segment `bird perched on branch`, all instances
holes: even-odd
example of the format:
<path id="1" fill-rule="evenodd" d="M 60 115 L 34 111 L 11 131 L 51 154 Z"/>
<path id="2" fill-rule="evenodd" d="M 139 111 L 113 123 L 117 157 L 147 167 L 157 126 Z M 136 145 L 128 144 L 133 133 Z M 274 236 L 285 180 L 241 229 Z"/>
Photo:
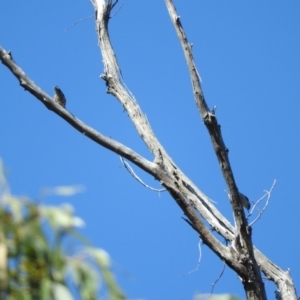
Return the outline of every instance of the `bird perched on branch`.
<path id="1" fill-rule="evenodd" d="M 242 206 L 248 210 L 249 212 L 251 205 L 251 204 L 248 198 L 248 197 L 243 194 L 239 192 L 239 195 Z M 231 197 L 229 193 L 228 196 L 230 199 L 231 201 Z"/>
<path id="2" fill-rule="evenodd" d="M 249 212 L 249 210 L 251 206 L 249 199 L 244 194 L 240 193 L 239 192 L 240 199 L 243 207 L 246 208 Z"/>
<path id="3" fill-rule="evenodd" d="M 63 93 L 59 87 L 57 86 L 55 86 L 54 89 L 55 92 L 54 97 L 54 101 L 63 107 L 67 106 L 66 105 L 66 99 Z"/>

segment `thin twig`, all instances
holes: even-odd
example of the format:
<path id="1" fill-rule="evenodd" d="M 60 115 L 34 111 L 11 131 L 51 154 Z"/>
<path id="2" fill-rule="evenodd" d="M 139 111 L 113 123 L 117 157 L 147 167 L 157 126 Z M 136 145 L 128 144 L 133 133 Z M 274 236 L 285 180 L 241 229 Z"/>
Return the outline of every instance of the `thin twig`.
<path id="1" fill-rule="evenodd" d="M 264 190 L 265 194 L 253 205 L 251 212 L 249 215 L 249 216 L 252 215 L 253 211 L 262 200 L 267 197 L 265 205 L 261 211 L 260 209 L 258 216 L 248 225 L 251 226 L 261 217 L 261 216 L 267 207 L 269 203 L 269 199 L 271 198 L 271 194 L 273 189 L 278 182 L 279 181 L 275 180 L 274 181 L 269 191 Z"/>
<path id="2" fill-rule="evenodd" d="M 112 4 L 111 9 L 113 9 L 116 4 L 117 4 L 119 0 L 117 0 Z"/>
<path id="3" fill-rule="evenodd" d="M 202 256 L 201 243 L 202 241 L 201 238 L 198 244 L 199 254 L 199 256 L 196 268 L 192 270 L 185 274 L 182 275 L 186 276 L 189 275 L 194 272 L 198 270 L 199 268 Z"/>
<path id="4" fill-rule="evenodd" d="M 216 281 L 212 283 L 212 287 L 211 292 L 209 298 L 211 298 L 214 288 L 217 282 L 219 281 L 223 274 L 226 266 L 225 262 L 223 260 L 223 266 L 221 272 L 219 276 L 216 280 Z"/>
<path id="5" fill-rule="evenodd" d="M 123 3 L 118 9 L 116 12 L 117 13 L 115 13 L 109 18 L 114 18 L 119 12 L 124 5 Z"/>
<path id="6" fill-rule="evenodd" d="M 124 159 L 122 156 L 119 156 L 121 161 L 123 164 L 126 170 L 139 182 L 144 186 L 149 189 L 157 192 L 162 192 L 167 190 L 165 189 L 156 189 L 151 187 L 143 182 L 135 173 L 131 167 Z"/>
<path id="7" fill-rule="evenodd" d="M 81 22 L 91 18 L 95 16 L 93 15 L 86 17 L 79 20 L 74 23 L 69 27 L 62 32 L 65 33 L 66 32 L 77 24 Z"/>

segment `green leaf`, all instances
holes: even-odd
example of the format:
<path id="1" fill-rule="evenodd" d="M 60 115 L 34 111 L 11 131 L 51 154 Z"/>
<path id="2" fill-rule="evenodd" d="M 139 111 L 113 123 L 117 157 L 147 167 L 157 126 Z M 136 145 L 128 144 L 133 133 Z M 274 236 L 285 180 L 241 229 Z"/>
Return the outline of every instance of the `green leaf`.
<path id="1" fill-rule="evenodd" d="M 51 288 L 52 293 L 53 297 L 53 300 L 72 300 L 74 299 L 68 288 L 66 286 L 59 283 L 52 283 Z"/>
<path id="2" fill-rule="evenodd" d="M 40 207 L 40 211 L 41 215 L 47 219 L 50 223 L 51 227 L 55 230 L 59 230 L 60 229 L 64 230 L 68 230 L 74 227 L 82 227 L 86 224 L 84 222 L 81 218 L 74 216 L 73 215 L 73 207 L 68 204 L 64 204 L 59 207 L 51 206 L 42 206 Z"/>

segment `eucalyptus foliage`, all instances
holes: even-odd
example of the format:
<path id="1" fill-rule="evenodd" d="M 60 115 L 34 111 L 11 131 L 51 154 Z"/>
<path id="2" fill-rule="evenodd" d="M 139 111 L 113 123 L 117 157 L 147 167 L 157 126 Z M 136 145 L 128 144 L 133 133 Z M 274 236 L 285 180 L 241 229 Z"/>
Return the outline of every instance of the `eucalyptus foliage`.
<path id="1" fill-rule="evenodd" d="M 123 293 L 117 284 L 111 270 L 110 256 L 104 250 L 88 246 L 85 239 L 75 229 L 84 225 L 84 221 L 74 215 L 73 207 L 67 203 L 60 206 L 49 206 L 35 202 L 27 198 L 12 195 L 4 174 L 2 162 L 0 160 L 0 299 L 16 300 L 71 300 L 79 298 L 85 300 L 107 299 L 116 300 L 126 299 Z M 67 190 L 68 194 L 72 194 L 72 189 L 76 193 L 76 187 L 54 188 L 57 194 L 63 193 Z M 70 242 L 76 245 L 77 252 L 69 253 L 65 250 Z"/>

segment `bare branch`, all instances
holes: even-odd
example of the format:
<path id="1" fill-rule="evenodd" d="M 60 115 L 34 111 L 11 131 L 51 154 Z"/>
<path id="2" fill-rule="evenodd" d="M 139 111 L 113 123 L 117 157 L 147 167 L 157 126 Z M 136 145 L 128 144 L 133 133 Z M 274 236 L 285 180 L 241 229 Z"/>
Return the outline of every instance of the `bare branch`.
<path id="1" fill-rule="evenodd" d="M 120 159 L 126 170 L 139 182 L 144 186 L 149 189 L 153 191 L 159 192 L 163 192 L 167 190 L 165 189 L 156 189 L 151 187 L 143 182 L 135 173 L 129 164 L 125 161 L 123 157 L 120 156 Z"/>
<path id="2" fill-rule="evenodd" d="M 196 268 L 192 270 L 185 274 L 184 273 L 185 277 L 187 275 L 189 275 L 194 272 L 198 270 L 199 268 L 202 256 L 201 244 L 201 240 L 198 242 L 199 256 Z"/>
<path id="3" fill-rule="evenodd" d="M 48 95 L 37 86 L 32 80 L 28 78 L 23 70 L 12 60 L 12 56 L 0 47 L 0 58 L 3 64 L 7 66 L 19 81 L 21 86 L 23 87 L 32 94 L 48 108 L 64 119 L 76 129 L 100 145 L 124 157 L 158 179 L 159 179 L 161 184 L 167 188 L 178 204 L 194 225 L 200 235 L 205 243 L 214 247 L 219 256 L 223 257 L 224 253 L 228 260 L 230 256 L 228 251 L 210 232 L 199 218 L 192 207 L 190 205 L 190 201 L 195 201 L 196 203 L 199 199 L 189 192 L 184 181 L 177 177 L 181 172 L 176 166 L 175 164 L 171 164 L 172 173 L 167 171 L 165 167 L 161 168 L 158 164 L 150 162 L 122 144 L 110 138 L 103 135 L 85 124 L 69 112 L 62 106 L 58 104 Z M 193 189 L 194 193 L 205 196 L 204 194 L 195 187 L 196 191 Z M 165 154 L 164 160 L 170 163 L 171 159 Z M 207 201 L 209 206 L 210 204 L 208 198 L 203 197 L 203 201 Z M 247 272 L 245 268 L 243 272 Z M 190 181 L 186 178 L 188 182 Z"/>
<path id="4" fill-rule="evenodd" d="M 123 3 L 114 14 L 114 15 L 110 17 L 113 18 L 120 12 L 120 11 L 124 5 Z M 117 3 L 117 2 L 114 4 L 114 7 Z"/>
<path id="5" fill-rule="evenodd" d="M 275 186 L 278 182 L 279 181 L 274 180 L 274 181 L 269 191 L 266 191 L 265 189 L 265 195 L 262 196 L 253 206 L 251 212 L 249 216 L 253 214 L 252 213 L 254 210 L 262 200 L 266 197 L 267 197 L 265 205 L 261 211 L 260 209 L 258 216 L 248 225 L 251 226 L 261 217 L 261 216 L 267 207 L 269 203 L 269 200 L 271 196 L 272 191 Z"/>
<path id="6" fill-rule="evenodd" d="M 110 17 L 110 13 L 118 1 L 104 0 L 91 1 L 95 8 L 96 14 L 96 26 L 104 63 L 104 73 L 101 77 L 105 80 L 107 87 L 107 92 L 115 96 L 124 107 L 134 124 L 139 134 L 143 139 L 150 150 L 154 155 L 154 162 L 150 162 L 122 144 L 107 137 L 86 125 L 61 106 L 55 103 L 52 98 L 35 85 L 18 66 L 14 63 L 11 55 L 0 48 L 0 58 L 3 62 L 19 80 L 21 85 L 38 99 L 48 108 L 64 119 L 80 132 L 84 134 L 102 146 L 125 158 L 155 177 L 166 188 L 187 217 L 189 223 L 197 232 L 205 244 L 209 246 L 212 250 L 244 279 L 249 277 L 249 269 L 245 262 L 241 260 L 241 253 L 236 252 L 232 246 L 225 246 L 217 240 L 204 223 L 203 219 L 207 221 L 211 228 L 225 238 L 226 241 L 232 241 L 239 235 L 230 223 L 214 206 L 209 199 L 176 165 L 168 155 L 154 134 L 146 117 L 143 113 L 134 97 L 125 84 L 114 52 L 110 42 L 107 28 Z M 213 136 L 215 142 L 214 146 L 219 152 L 217 153 L 221 168 L 231 171 L 227 155 L 227 151 L 222 139 L 220 129 L 215 117 L 214 112 L 210 112 L 206 106 L 200 83 L 200 78 L 194 63 L 191 50 L 191 45 L 187 43 L 188 64 L 193 75 L 192 79 L 196 101 L 199 109 L 202 117 Z M 254 254 L 259 266 L 268 279 L 273 280 L 277 285 L 282 295 L 286 295 L 284 299 L 297 299 L 290 274 L 281 270 L 254 247 Z M 244 213 L 239 200 L 237 186 L 229 184 L 235 179 L 229 174 L 228 186 L 234 207 L 237 212 Z M 174 27 L 184 34 L 181 23 L 178 17 Z M 242 219 L 241 223 L 238 227 L 251 231 L 247 226 L 247 222 Z M 253 284 L 255 280 L 248 282 L 244 281 L 244 285 Z M 204 115 L 200 111 L 202 106 Z"/>
<path id="7" fill-rule="evenodd" d="M 64 119 L 76 129 L 100 145 L 127 159 L 158 179 L 159 179 L 161 184 L 166 187 L 186 215 L 193 224 L 204 242 L 215 251 L 217 255 L 229 261 L 231 255 L 229 249 L 220 243 L 205 226 L 196 213 L 190 204 L 190 197 L 195 197 L 181 182 L 169 174 L 166 170 L 155 163 L 149 161 L 139 155 L 129 148 L 120 143 L 105 136 L 85 124 L 70 113 L 62 106 L 58 104 L 48 95 L 43 91 L 30 79 L 26 75 L 22 69 L 12 60 L 12 56 L 0 47 L 0 58 L 3 64 L 7 66 L 20 82 L 20 85 L 32 94 L 48 108 Z M 244 273 L 247 271 L 240 263 L 235 267 L 241 269 Z M 176 166 L 172 164 L 173 173 L 176 171 Z M 168 159 L 167 154 L 165 159 Z"/>
<path id="8" fill-rule="evenodd" d="M 215 286 L 219 280 L 220 280 L 224 273 L 226 265 L 224 261 L 223 264 L 222 269 L 220 273 L 220 274 L 216 280 L 214 280 L 216 281 L 212 283 L 212 288 L 210 293 L 210 297 L 213 293 L 213 291 Z"/>
<path id="9" fill-rule="evenodd" d="M 64 34 L 66 32 L 79 23 L 84 21 L 93 17 L 95 15 L 91 15 L 91 16 L 86 17 L 79 20 L 75 22 L 70 26 L 63 31 Z"/>
<path id="10" fill-rule="evenodd" d="M 251 231 L 247 224 L 247 220 L 244 213 L 241 201 L 230 164 L 228 156 L 228 151 L 223 140 L 220 128 L 220 126 L 217 121 L 216 115 L 209 110 L 202 91 L 199 75 L 194 62 L 191 44 L 189 43 L 178 15 L 172 0 L 165 0 L 166 5 L 171 19 L 180 41 L 187 63 L 192 83 L 194 95 L 199 112 L 203 121 L 207 128 L 222 172 L 229 190 L 231 196 L 230 198 L 233 210 L 236 227 L 237 231 L 236 238 L 239 239 L 235 244 L 238 249 L 238 253 L 244 254 L 242 259 L 244 264 L 248 270 L 248 274 L 244 277 L 242 276 L 245 289 L 247 294 L 257 297 L 256 299 L 266 300 L 266 295 L 263 282 L 261 276 L 260 271 L 255 259 L 251 237 Z"/>
<path id="11" fill-rule="evenodd" d="M 55 113 L 66 121 L 77 130 L 100 145 L 127 159 L 138 166 L 142 169 L 150 174 L 154 175 L 154 170 L 155 164 L 147 160 L 131 149 L 119 142 L 102 134 L 89 126 L 77 118 L 62 106 L 58 104 L 46 93 L 29 78 L 25 73 L 14 61 L 10 52 L 6 52 L 0 45 L 0 59 L 4 65 L 8 67 L 8 68 L 19 81 L 20 85 L 44 104 L 47 108 Z"/>

